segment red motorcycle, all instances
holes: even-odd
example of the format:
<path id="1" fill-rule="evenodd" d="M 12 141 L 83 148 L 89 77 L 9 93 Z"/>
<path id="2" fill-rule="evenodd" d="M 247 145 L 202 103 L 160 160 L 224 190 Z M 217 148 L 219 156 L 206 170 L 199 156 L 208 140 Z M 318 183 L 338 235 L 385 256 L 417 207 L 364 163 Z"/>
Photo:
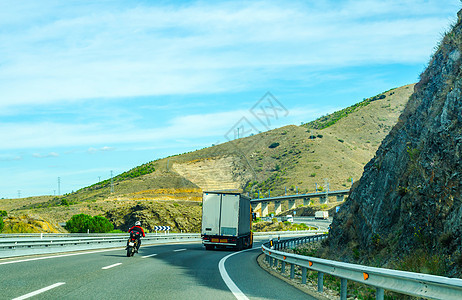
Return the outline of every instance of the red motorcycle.
<path id="1" fill-rule="evenodd" d="M 127 257 L 133 256 L 134 255 L 136 250 L 138 247 L 138 242 L 140 238 L 140 232 L 132 231 L 131 233 L 130 231 L 130 236 L 128 240 L 127 253 Z"/>

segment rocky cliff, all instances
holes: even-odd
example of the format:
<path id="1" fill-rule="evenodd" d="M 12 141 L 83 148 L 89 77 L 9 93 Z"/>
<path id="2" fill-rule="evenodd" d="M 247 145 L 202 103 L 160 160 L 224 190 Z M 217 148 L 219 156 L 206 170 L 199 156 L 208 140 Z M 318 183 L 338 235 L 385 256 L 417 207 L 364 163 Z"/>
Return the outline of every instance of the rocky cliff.
<path id="1" fill-rule="evenodd" d="M 462 166 L 461 162 L 462 148 L 462 55 L 462 9 L 458 14 L 458 21 L 440 43 L 427 68 L 422 74 L 406 107 L 398 122 L 382 143 L 373 159 L 365 166 L 363 175 L 358 184 L 354 187 L 348 200 L 338 215 L 334 218 L 328 242 L 331 255 L 339 256 L 344 260 L 383 266 L 389 266 L 431 273 L 440 273 L 452 276 L 461 276 L 462 262 Z"/>

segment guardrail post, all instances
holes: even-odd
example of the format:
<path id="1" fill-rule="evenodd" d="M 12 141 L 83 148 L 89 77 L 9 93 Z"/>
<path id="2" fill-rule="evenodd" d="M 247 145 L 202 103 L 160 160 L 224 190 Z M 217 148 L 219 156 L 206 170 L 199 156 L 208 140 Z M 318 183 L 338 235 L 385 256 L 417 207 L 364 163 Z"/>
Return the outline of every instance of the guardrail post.
<path id="1" fill-rule="evenodd" d="M 281 261 L 281 273 L 284 274 L 285 272 L 285 265 L 286 265 L 285 261 Z"/>
<path id="2" fill-rule="evenodd" d="M 294 279 L 295 275 L 295 265 L 293 264 L 291 264 L 290 271 L 290 278 L 293 279 Z"/>
<path id="3" fill-rule="evenodd" d="M 306 267 L 302 267 L 302 284 L 306 284 L 307 280 L 307 269 Z"/>
<path id="4" fill-rule="evenodd" d="M 340 290 L 341 288 L 340 295 L 340 299 L 342 300 L 346 300 L 347 298 L 347 279 L 343 278 L 341 278 L 341 285 Z"/>
<path id="5" fill-rule="evenodd" d="M 384 289 L 382 288 L 378 288 L 377 286 L 376 291 L 376 300 L 384 300 Z"/>
<path id="6" fill-rule="evenodd" d="M 269 257 L 270 261 L 269 264 L 270 262 L 270 268 L 274 267 L 273 266 L 273 258 L 271 257 Z"/>
<path id="7" fill-rule="evenodd" d="M 322 293 L 323 291 L 323 275 L 325 275 L 321 272 L 318 272 L 318 277 L 317 284 L 318 292 Z"/>

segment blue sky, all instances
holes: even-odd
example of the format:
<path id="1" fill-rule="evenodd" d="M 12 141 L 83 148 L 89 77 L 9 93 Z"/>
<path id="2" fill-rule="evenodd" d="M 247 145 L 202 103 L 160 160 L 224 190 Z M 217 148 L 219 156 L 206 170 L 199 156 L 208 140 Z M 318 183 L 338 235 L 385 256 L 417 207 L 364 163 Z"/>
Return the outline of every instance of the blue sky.
<path id="1" fill-rule="evenodd" d="M 260 130 L 265 130 L 249 111 L 269 90 L 289 112 L 270 126 L 298 125 L 386 90 L 417 81 L 442 35 L 454 21 L 461 4 L 458 0 L 400 1 L 196 1 L 0 1 L 0 140 L 0 198 L 9 198 L 58 194 L 58 176 L 61 182 L 60 193 L 67 193 L 110 177 L 111 170 L 116 174 L 152 160 L 226 141 L 225 134 L 244 116 Z"/>

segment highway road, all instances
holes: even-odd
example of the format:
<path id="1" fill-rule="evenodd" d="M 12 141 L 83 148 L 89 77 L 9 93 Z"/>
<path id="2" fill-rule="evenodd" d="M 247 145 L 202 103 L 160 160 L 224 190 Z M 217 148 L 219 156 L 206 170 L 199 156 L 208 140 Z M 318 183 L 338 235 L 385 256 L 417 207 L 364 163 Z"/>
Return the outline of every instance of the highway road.
<path id="1" fill-rule="evenodd" d="M 206 251 L 201 243 L 184 243 L 147 246 L 141 246 L 140 253 L 132 257 L 126 257 L 125 251 L 119 248 L 93 251 L 79 252 L 48 256 L 40 256 L 0 260 L 0 299 L 26 299 L 30 297 L 34 299 L 113 299 L 122 297 L 126 299 L 297 299 L 314 299 L 288 284 L 272 276 L 258 266 L 256 259 L 261 252 L 261 240 L 255 242 L 252 250 L 238 252 L 225 250 Z"/>
<path id="2" fill-rule="evenodd" d="M 328 228 L 332 222 L 332 217 L 327 218 L 329 219 L 324 220 L 316 219 L 313 217 L 294 217 L 294 223 L 299 223 L 297 224 L 304 223 L 310 226 L 314 226 L 319 228 L 319 230 L 323 230 L 328 231 Z"/>

